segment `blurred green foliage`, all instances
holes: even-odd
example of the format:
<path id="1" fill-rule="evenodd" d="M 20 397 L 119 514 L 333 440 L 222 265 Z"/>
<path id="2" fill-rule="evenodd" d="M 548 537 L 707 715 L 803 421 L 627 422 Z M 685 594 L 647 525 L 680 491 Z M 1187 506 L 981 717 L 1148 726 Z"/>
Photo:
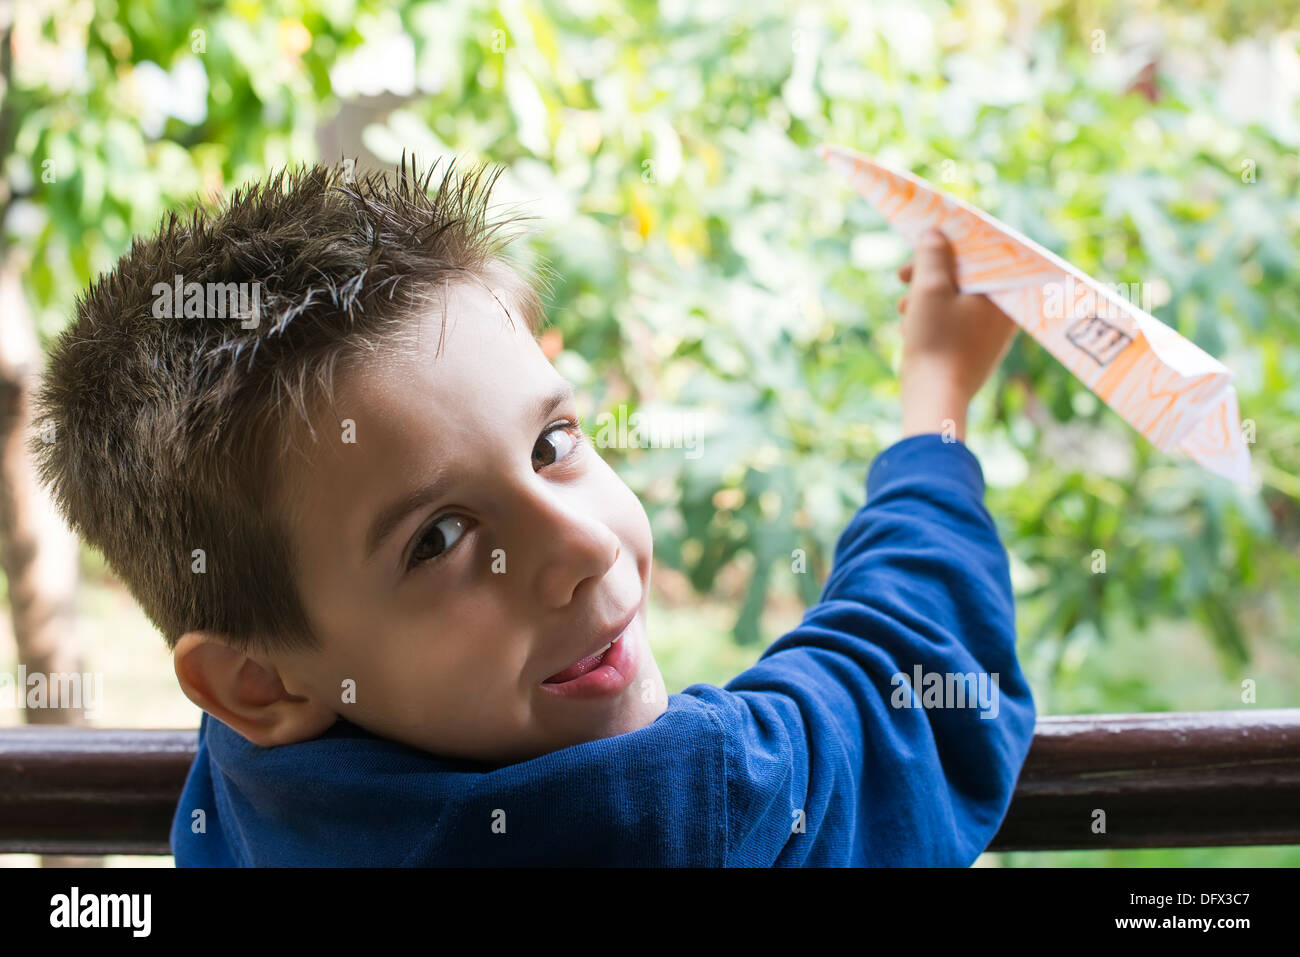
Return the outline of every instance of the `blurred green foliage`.
<path id="1" fill-rule="evenodd" d="M 908 253 L 878 217 L 815 158 L 818 143 L 839 142 L 912 170 L 1007 221 L 1104 282 L 1147 282 L 1161 291 L 1153 313 L 1232 367 L 1264 487 L 1251 493 L 1156 451 L 1031 341 L 1021 336 L 996 379 L 977 399 L 968 440 L 987 470 L 989 503 L 1012 557 L 1024 658 L 1043 714 L 1078 707 L 1118 711 L 1191 706 L 1149 694 L 1153 674 L 1098 665 L 1130 657 L 1158 673 L 1166 664 L 1138 647 L 1157 625 L 1176 628 L 1169 655 L 1196 634 L 1214 650 L 1195 707 L 1241 707 L 1239 679 L 1257 678 L 1260 707 L 1295 705 L 1300 562 L 1300 304 L 1296 289 L 1300 124 L 1294 75 L 1300 14 L 1246 1 L 1138 11 L 1126 3 L 874 3 L 500 2 L 155 2 L 83 0 L 44 14 L 20 6 L 0 150 L 6 182 L 6 241 L 24 250 L 28 288 L 46 337 L 64 325 L 77 292 L 166 210 L 318 154 L 316 132 L 341 106 L 333 71 L 406 36 L 416 85 L 364 127 L 361 141 L 381 161 L 454 154 L 507 165 L 500 198 L 524 202 L 543 222 L 523 251 L 555 269 L 549 312 L 567 347 L 557 362 L 598 411 L 691 412 L 705 423 L 699 459 L 676 450 L 610 449 L 605 452 L 651 513 L 658 560 L 703 594 L 736 580 L 732 650 L 751 660 L 774 635 L 764 611 L 783 596 L 815 602 L 841 528 L 862 501 L 866 465 L 899 434 L 895 270 Z M 798 549 L 807 554 L 807 574 L 791 570 Z M 197 84 L 200 111 L 179 102 Z M 1095 550 L 1105 550 L 1106 573 L 1093 572 Z"/>

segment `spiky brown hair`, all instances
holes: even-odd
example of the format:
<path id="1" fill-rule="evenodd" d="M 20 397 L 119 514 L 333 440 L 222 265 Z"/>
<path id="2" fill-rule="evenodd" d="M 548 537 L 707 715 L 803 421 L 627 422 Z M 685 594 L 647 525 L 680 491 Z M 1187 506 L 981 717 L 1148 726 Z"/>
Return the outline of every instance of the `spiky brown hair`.
<path id="1" fill-rule="evenodd" d="M 201 628 L 221 633 L 243 651 L 318 648 L 295 585 L 281 478 L 288 452 L 309 427 L 313 410 L 332 398 L 335 379 L 363 357 L 374 361 L 379 346 L 401 341 L 418 311 L 437 303 L 450 282 L 495 283 L 534 336 L 544 323 L 535 274 L 501 257 L 514 236 L 502 228 L 534 217 L 518 215 L 488 222 L 488 199 L 502 169 L 458 173 L 452 159 L 434 193 L 429 188 L 437 162 L 422 176 L 404 157 L 396 175 L 370 171 L 358 180 L 349 162 L 285 169 L 232 194 L 227 203 L 166 215 L 154 237 L 136 240 L 110 273 L 100 276 L 77 301 L 75 319 L 54 343 L 35 403 L 36 431 L 28 443 L 42 478 L 73 530 L 103 554 L 172 648 L 183 633 Z M 159 292 L 180 277 L 184 283 L 258 284 L 259 322 L 226 314 L 159 318 Z"/>

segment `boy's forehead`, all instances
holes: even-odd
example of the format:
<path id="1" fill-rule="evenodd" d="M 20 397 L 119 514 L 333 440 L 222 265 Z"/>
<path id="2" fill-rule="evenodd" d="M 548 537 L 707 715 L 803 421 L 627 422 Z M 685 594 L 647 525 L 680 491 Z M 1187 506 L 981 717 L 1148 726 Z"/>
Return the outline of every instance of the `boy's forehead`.
<path id="1" fill-rule="evenodd" d="M 501 303 L 507 302 L 505 290 L 495 290 L 495 295 L 477 284 L 461 284 L 451 287 L 444 302 L 424 308 L 409 329 L 372 358 L 355 362 L 341 384 L 337 406 L 342 415 L 349 403 L 374 409 L 393 407 L 403 408 L 432 401 L 460 408 L 463 414 L 492 404 L 492 400 L 537 388 L 539 381 L 558 377 L 528 329 L 517 316 L 512 324 Z"/>
<path id="2" fill-rule="evenodd" d="M 372 356 L 357 360 L 340 376 L 332 405 L 313 424 L 319 439 L 309 447 L 308 459 L 286 477 L 296 489 L 290 503 L 292 523 L 310 536 L 311 515 L 327 515 L 346 526 L 421 478 L 437 473 L 482 444 L 499 441 L 507 429 L 534 428 L 534 422 L 523 423 L 538 405 L 568 384 L 554 369 L 518 314 L 511 324 L 499 300 L 479 284 L 467 283 L 451 288 L 444 302 L 423 309 L 410 331 Z M 501 302 L 509 302 L 502 290 L 495 291 Z"/>

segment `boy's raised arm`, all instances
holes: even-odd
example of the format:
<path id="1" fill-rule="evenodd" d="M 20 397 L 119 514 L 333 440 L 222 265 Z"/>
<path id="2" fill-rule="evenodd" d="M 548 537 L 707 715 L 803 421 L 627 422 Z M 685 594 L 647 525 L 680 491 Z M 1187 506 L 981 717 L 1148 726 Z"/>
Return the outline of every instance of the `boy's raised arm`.
<path id="1" fill-rule="evenodd" d="M 952 280 L 951 250 L 940 235 L 919 247 L 916 267 L 902 270 L 903 279 L 916 278 L 905 306 L 903 378 L 904 438 L 876 458 L 867 478 L 867 502 L 842 534 L 822 599 L 795 629 L 772 644 L 759 661 L 713 697 L 732 733 L 727 750 L 728 864 L 970 864 L 994 836 L 1006 809 L 1032 736 L 1035 715 L 1032 697 L 1016 659 L 1014 606 L 1006 554 L 983 502 L 984 484 L 979 462 L 962 441 L 968 401 L 1004 355 L 1016 327 L 983 297 L 960 295 Z"/>

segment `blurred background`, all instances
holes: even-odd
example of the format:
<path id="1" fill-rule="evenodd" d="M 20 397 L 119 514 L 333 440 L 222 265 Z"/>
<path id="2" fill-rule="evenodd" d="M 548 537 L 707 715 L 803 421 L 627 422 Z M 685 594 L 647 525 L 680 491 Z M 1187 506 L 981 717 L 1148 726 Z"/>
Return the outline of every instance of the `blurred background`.
<path id="1" fill-rule="evenodd" d="M 671 693 L 697 682 L 725 683 L 798 619 L 824 583 L 837 536 L 863 499 L 868 463 L 899 436 L 897 269 L 909 251 L 814 152 L 821 142 L 840 143 L 917 173 L 1007 222 L 1103 282 L 1144 283 L 1155 315 L 1231 367 L 1262 488 L 1251 492 L 1156 450 L 1025 335 L 972 407 L 968 442 L 985 468 L 989 504 L 1011 556 L 1022 657 L 1041 714 L 1219 710 L 1300 706 L 1300 199 L 1300 13 L 1294 5 L 1232 0 L 1181 6 L 1126 2 L 791 2 L 694 0 L 198 2 L 0 0 L 0 559 L 9 603 L 0 617 L 0 670 L 92 671 L 103 675 L 103 706 L 94 718 L 0 707 L 0 726 L 67 719 L 99 727 L 197 727 L 199 712 L 179 691 L 164 642 L 97 556 L 70 539 L 33 483 L 22 447 L 25 402 L 44 347 L 70 319 L 77 295 L 162 216 L 288 164 L 356 157 L 360 166 L 394 167 L 406 153 L 504 165 L 493 201 L 540 217 L 518 256 L 546 261 L 559 277 L 547 302 L 558 368 L 578 385 L 589 430 L 600 414 L 694 415 L 699 449 L 606 448 L 602 452 L 647 506 L 656 535 L 650 636 Z M 1300 847 L 984 854 L 983 866 L 1300 864 Z M 170 864 L 170 858 L 109 858 L 107 864 Z"/>

